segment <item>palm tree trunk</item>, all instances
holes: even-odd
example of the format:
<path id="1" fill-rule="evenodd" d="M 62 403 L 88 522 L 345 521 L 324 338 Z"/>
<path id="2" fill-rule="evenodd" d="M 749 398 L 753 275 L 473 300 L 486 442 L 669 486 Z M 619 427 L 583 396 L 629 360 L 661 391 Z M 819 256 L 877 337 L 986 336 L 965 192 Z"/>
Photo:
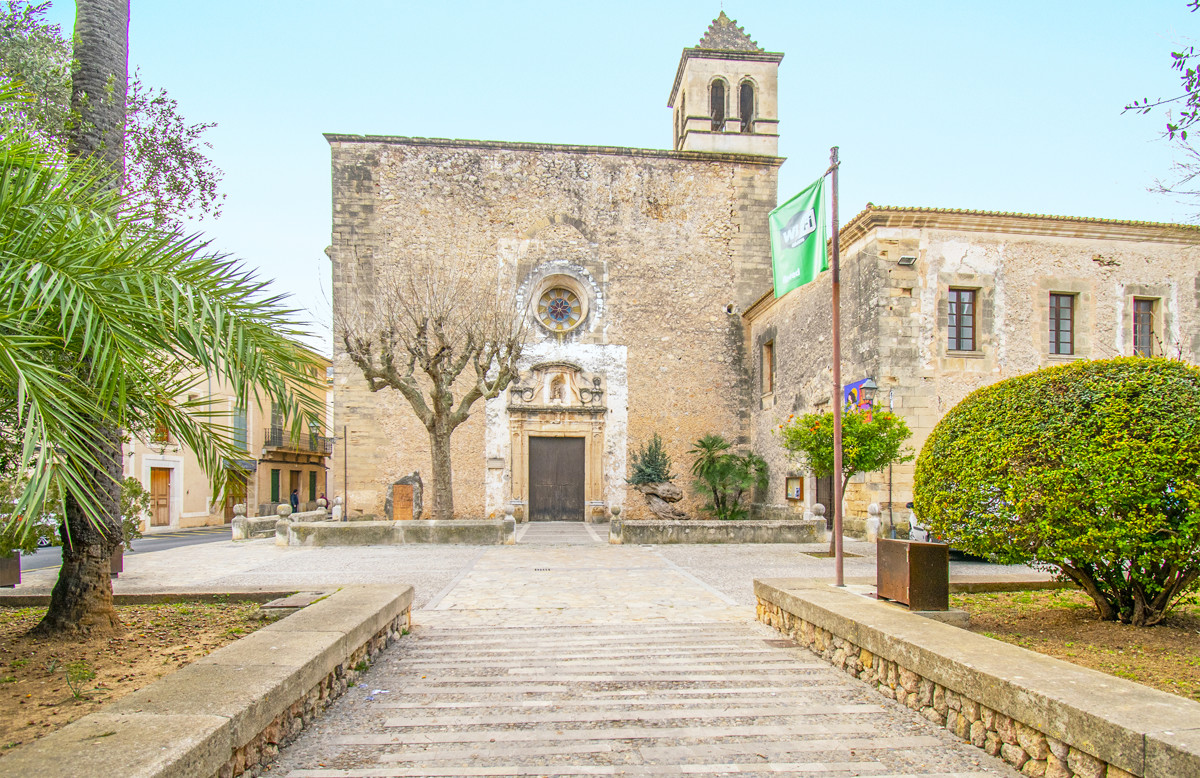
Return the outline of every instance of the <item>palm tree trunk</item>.
<path id="1" fill-rule="evenodd" d="M 83 506 L 69 496 L 65 499 L 66 517 L 59 530 L 63 544 L 63 560 L 46 615 L 32 632 L 39 635 L 110 633 L 120 631 L 120 624 L 113 606 L 113 596 L 110 578 L 110 561 L 112 553 L 120 546 L 123 536 L 119 512 L 122 471 L 121 441 L 118 432 L 110 430 L 96 436 L 97 457 L 103 467 L 93 469 L 89 476 L 102 501 L 97 507 L 102 515 L 100 523 L 90 520 Z"/>
<path id="2" fill-rule="evenodd" d="M 88 419 L 95 434 L 95 456 L 101 467 L 95 470 L 93 483 L 100 500 L 95 508 L 100 517 L 99 524 L 90 520 L 84 507 L 68 499 L 61 535 L 63 540 L 63 561 L 48 611 L 34 631 L 43 635 L 120 629 L 113 605 L 110 571 L 110 556 L 122 541 L 120 510 L 120 486 L 123 474 L 121 434 L 101 419 Z M 70 141 L 70 152 L 76 156 L 93 156 L 114 170 L 108 186 L 119 189 L 124 175 L 125 99 L 127 91 L 129 0 L 77 0 L 72 83 L 72 107 L 80 116 Z"/>
<path id="3" fill-rule="evenodd" d="M 104 163 L 115 172 L 110 186 L 120 189 L 125 167 L 124 147 L 128 69 L 128 52 L 129 0 L 76 0 L 77 13 L 73 39 L 72 108 L 81 119 L 71 132 L 70 151 L 74 156 L 91 156 Z"/>

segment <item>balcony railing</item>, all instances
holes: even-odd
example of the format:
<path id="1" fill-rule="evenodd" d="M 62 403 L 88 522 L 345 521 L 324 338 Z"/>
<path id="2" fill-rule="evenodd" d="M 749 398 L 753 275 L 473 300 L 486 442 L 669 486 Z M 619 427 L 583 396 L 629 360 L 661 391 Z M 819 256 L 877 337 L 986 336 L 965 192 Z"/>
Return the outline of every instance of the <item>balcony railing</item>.
<path id="1" fill-rule="evenodd" d="M 281 427 L 270 427 L 265 430 L 264 439 L 264 449 L 278 449 L 323 455 L 327 456 L 332 454 L 333 446 L 333 438 L 313 433 L 302 433 L 298 439 L 293 439 L 289 431 Z"/>

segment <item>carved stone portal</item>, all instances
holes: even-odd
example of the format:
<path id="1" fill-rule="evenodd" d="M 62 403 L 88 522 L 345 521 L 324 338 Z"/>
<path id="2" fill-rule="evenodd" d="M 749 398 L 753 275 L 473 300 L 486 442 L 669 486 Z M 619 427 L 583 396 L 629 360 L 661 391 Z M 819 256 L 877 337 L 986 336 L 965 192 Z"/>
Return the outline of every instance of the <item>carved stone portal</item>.
<path id="1" fill-rule="evenodd" d="M 579 520 L 602 521 L 604 517 L 604 489 L 603 466 L 606 386 L 603 375 L 585 372 L 579 364 L 563 361 L 536 363 L 509 386 L 508 407 L 512 460 L 511 499 L 529 503 L 529 438 L 534 437 L 572 437 L 584 439 L 584 488 L 585 514 Z"/>

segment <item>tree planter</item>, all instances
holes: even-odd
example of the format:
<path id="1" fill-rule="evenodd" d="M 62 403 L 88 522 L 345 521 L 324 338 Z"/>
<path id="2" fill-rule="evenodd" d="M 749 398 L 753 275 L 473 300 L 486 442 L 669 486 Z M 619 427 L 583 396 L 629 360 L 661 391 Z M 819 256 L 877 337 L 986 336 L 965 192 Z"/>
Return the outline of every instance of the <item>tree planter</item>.
<path id="1" fill-rule="evenodd" d="M 110 559 L 110 577 L 116 579 L 119 575 L 119 573 L 123 572 L 123 546 L 114 551 Z"/>
<path id="2" fill-rule="evenodd" d="M 20 551 L 14 551 L 9 555 L 4 557 L 0 557 L 0 587 L 11 588 L 20 583 Z"/>

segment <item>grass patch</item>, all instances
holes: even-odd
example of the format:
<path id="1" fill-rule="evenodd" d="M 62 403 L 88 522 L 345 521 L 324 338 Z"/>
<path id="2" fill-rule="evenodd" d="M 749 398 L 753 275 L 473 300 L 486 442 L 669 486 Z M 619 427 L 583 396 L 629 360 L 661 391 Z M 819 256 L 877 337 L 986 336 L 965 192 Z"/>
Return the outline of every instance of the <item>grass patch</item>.
<path id="1" fill-rule="evenodd" d="M 1200 701 L 1200 604 L 1181 605 L 1160 625 L 1144 628 L 1113 622 L 1100 622 L 1089 596 L 1077 590 L 1044 590 L 1038 591 L 963 594 L 951 594 L 951 607 L 965 609 L 970 615 L 970 629 L 975 632 L 1073 663 L 1191 699 Z"/>
<path id="2" fill-rule="evenodd" d="M 250 619 L 259 607 L 256 603 L 238 602 L 214 603 L 186 602 L 116 606 L 124 630 L 122 635 L 75 640 L 36 640 L 25 635 L 43 616 L 46 608 L 13 608 L 0 606 L 0 753 L 41 736 L 99 709 L 106 702 L 124 696 L 268 623 Z"/>

